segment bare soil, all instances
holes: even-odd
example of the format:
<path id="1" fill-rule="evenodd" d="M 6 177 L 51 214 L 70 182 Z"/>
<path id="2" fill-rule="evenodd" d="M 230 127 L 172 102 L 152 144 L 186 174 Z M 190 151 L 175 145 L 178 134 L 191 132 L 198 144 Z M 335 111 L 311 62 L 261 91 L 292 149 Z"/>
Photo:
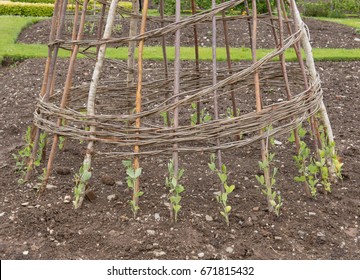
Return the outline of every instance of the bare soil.
<path id="1" fill-rule="evenodd" d="M 360 48 L 360 41 L 355 39 L 360 37 L 354 28 L 349 27 L 335 23 L 307 18 L 303 20 L 311 31 L 310 41 L 313 47 L 320 48 Z M 23 43 L 38 43 L 47 44 L 49 39 L 50 27 L 51 25 L 50 20 L 45 20 L 31 26 L 23 31 L 18 38 L 18 42 Z M 244 20 L 228 21 L 229 42 L 231 47 L 250 47 L 250 41 L 247 22 Z M 272 30 L 268 21 L 260 20 L 257 34 L 258 38 L 257 43 L 257 48 L 275 48 Z M 211 23 L 206 23 L 198 24 L 198 31 L 199 45 L 202 47 L 211 47 L 212 36 Z M 129 18 L 119 18 L 116 22 L 113 31 L 113 37 L 127 37 L 129 34 Z M 181 30 L 181 42 L 182 46 L 194 46 L 194 32 L 192 27 L 188 27 Z M 97 29 L 97 24 L 89 22 L 85 26 L 85 30 L 84 37 L 96 39 Z M 218 47 L 225 47 L 224 31 L 222 22 L 218 20 L 217 27 L 218 34 L 217 39 Z M 161 38 L 156 38 L 147 40 L 145 45 L 152 46 L 161 45 Z M 65 29 L 64 38 L 71 38 L 72 23 L 68 21 Z M 161 27 L 159 23 L 149 21 L 147 25 L 147 30 L 151 30 Z M 174 45 L 175 36 L 171 34 L 166 37 L 166 44 L 170 46 Z"/>
<path id="2" fill-rule="evenodd" d="M 229 181 L 237 186 L 229 201 L 233 208 L 230 218 L 230 227 L 226 226 L 219 212 L 219 206 L 214 196 L 219 186 L 219 179 L 207 168 L 208 154 L 180 155 L 180 164 L 185 170 L 183 181 L 186 190 L 184 194 L 178 223 L 171 225 L 166 204 L 168 191 L 165 185 L 168 157 L 164 156 L 141 158 L 142 173 L 141 180 L 144 193 L 140 200 L 140 213 L 134 221 L 128 202 L 132 195 L 126 186 L 126 174 L 120 160 L 96 157 L 90 187 L 97 196 L 92 202 L 86 201 L 81 209 L 74 211 L 71 203 L 64 203 L 65 196 L 71 195 L 74 184 L 73 177 L 82 162 L 85 145 L 70 139 L 58 154 L 50 187 L 37 201 L 34 186 L 40 173 L 34 175 L 29 184 L 19 185 L 13 156 L 24 144 L 23 138 L 27 127 L 32 124 L 32 115 L 41 85 L 45 59 L 31 59 L 10 66 L 0 68 L 0 164 L 0 255 L 2 259 L 197 259 L 203 255 L 203 259 L 359 259 L 360 174 L 359 170 L 360 152 L 360 131 L 359 126 L 360 116 L 358 112 L 360 79 L 360 62 L 326 62 L 316 63 L 323 85 L 325 101 L 336 138 L 338 152 L 344 163 L 343 181 L 333 184 L 331 194 L 326 193 L 320 188 L 316 199 L 307 198 L 302 189 L 293 179 L 297 172 L 292 156 L 295 150 L 284 136 L 275 139 L 283 143 L 272 148 L 276 156 L 275 164 L 279 169 L 276 186 L 285 201 L 279 218 L 266 211 L 266 200 L 254 176 L 260 173 L 257 162 L 260 158 L 260 148 L 258 144 L 223 153 L 223 160 L 230 170 Z M 74 78 L 75 85 L 91 79 L 91 61 L 80 60 Z M 118 76 L 115 66 L 108 65 L 104 70 L 104 77 Z M 67 66 L 66 60 L 60 60 L 58 67 L 59 72 L 65 73 Z M 146 61 L 145 68 L 162 67 L 160 62 Z M 65 74 L 60 74 L 57 80 L 57 88 L 65 78 Z M 109 201 L 108 196 L 114 194 L 117 199 Z"/>

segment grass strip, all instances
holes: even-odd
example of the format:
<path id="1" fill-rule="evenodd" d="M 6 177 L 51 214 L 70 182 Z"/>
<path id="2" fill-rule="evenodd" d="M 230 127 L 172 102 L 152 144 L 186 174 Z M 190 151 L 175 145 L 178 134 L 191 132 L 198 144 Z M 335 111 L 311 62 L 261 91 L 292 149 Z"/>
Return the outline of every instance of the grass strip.
<path id="1" fill-rule="evenodd" d="M 360 28 L 360 18 L 332 18 L 320 17 L 316 17 L 315 19 L 332 22 L 344 25 L 358 29 Z"/>
<path id="2" fill-rule="evenodd" d="M 28 58 L 38 58 L 47 56 L 47 46 L 36 44 L 17 44 L 16 40 L 22 29 L 44 18 L 30 17 L 4 16 L 0 16 L 0 64 L 4 58 L 8 58 L 13 61 L 22 60 Z M 360 60 L 360 49 L 327 49 L 314 48 L 313 53 L 316 61 L 345 61 Z M 248 48 L 231 48 L 232 61 L 251 60 L 251 50 Z M 144 59 L 151 60 L 162 60 L 162 50 L 160 46 L 150 46 L 145 49 L 144 55 Z M 128 56 L 128 51 L 126 47 L 120 47 L 118 48 L 108 48 L 107 57 L 126 60 Z M 195 60 L 194 51 L 192 47 L 181 47 L 181 60 Z M 210 47 L 199 48 L 200 60 L 212 60 L 212 51 Z M 226 49 L 221 47 L 217 49 L 217 59 L 220 61 L 226 61 Z M 286 59 L 289 61 L 296 61 L 296 55 L 292 48 L 286 52 Z M 270 49 L 258 49 L 258 59 L 273 51 Z M 174 60 L 175 47 L 168 47 L 168 55 L 170 60 Z M 62 50 L 58 53 L 60 57 L 69 57 L 70 52 Z"/>

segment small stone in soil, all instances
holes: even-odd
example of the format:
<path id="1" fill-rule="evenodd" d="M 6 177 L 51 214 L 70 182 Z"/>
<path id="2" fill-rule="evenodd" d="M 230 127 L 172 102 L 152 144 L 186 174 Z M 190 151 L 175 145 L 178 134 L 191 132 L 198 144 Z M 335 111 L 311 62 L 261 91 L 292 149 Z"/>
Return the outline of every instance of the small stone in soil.
<path id="1" fill-rule="evenodd" d="M 26 203 L 22 203 L 21 206 L 25 206 L 24 207 L 29 205 L 29 202 L 24 202 Z"/>
<path id="2" fill-rule="evenodd" d="M 29 251 L 23 251 L 23 255 L 25 255 L 25 256 L 29 254 Z"/>
<path id="3" fill-rule="evenodd" d="M 159 213 L 155 213 L 154 215 L 155 221 L 158 221 L 156 222 L 160 221 L 160 214 Z"/>
<path id="4" fill-rule="evenodd" d="M 255 207 L 251 210 L 255 211 L 259 211 L 260 208 L 259 207 Z"/>
<path id="5" fill-rule="evenodd" d="M 314 212 L 309 212 L 309 214 L 308 212 L 309 216 L 316 216 L 316 213 Z"/>
<path id="6" fill-rule="evenodd" d="M 233 254 L 234 249 L 231 247 L 227 247 L 226 250 L 226 252 L 231 254 L 232 252 Z"/>
<path id="7" fill-rule="evenodd" d="M 203 252 L 199 252 L 201 253 L 198 253 L 198 257 L 201 258 L 203 258 L 205 254 Z"/>
<path id="8" fill-rule="evenodd" d="M 206 221 L 210 222 L 214 220 L 213 219 L 211 216 L 207 215 L 205 217 Z"/>
<path id="9" fill-rule="evenodd" d="M 123 182 L 121 181 L 116 181 L 115 183 L 116 185 L 121 187 L 122 185 L 123 187 Z"/>
<path id="10" fill-rule="evenodd" d="M 160 256 L 166 255 L 166 252 L 157 250 L 155 250 L 154 252 L 153 250 L 153 254 L 157 257 L 161 257 Z"/>
<path id="11" fill-rule="evenodd" d="M 146 231 L 148 235 L 153 236 L 154 236 L 156 232 L 154 231 L 156 230 L 148 230 Z"/>
<path id="12" fill-rule="evenodd" d="M 71 196 L 67 195 L 64 197 L 64 201 L 63 202 L 67 204 L 70 203 L 71 199 Z"/>
<path id="13" fill-rule="evenodd" d="M 282 237 L 278 236 L 275 236 L 274 239 L 278 241 L 282 240 Z"/>
<path id="14" fill-rule="evenodd" d="M 46 189 L 50 190 L 53 189 L 57 188 L 57 186 L 49 184 L 47 184 L 46 187 Z"/>
<path id="15" fill-rule="evenodd" d="M 3 213 L 0 213 L 0 217 L 4 216 L 5 212 L 1 212 Z"/>
<path id="16" fill-rule="evenodd" d="M 115 194 L 112 194 L 107 196 L 107 200 L 110 202 L 117 199 L 119 197 Z"/>

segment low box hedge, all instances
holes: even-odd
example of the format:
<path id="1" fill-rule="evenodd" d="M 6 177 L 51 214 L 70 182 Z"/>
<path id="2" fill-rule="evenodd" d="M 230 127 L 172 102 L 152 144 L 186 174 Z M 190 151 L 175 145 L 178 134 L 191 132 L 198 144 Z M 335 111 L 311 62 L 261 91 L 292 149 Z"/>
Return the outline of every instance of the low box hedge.
<path id="1" fill-rule="evenodd" d="M 51 17 L 53 13 L 54 6 L 53 4 L 37 3 L 31 4 L 33 3 L 17 3 L 6 1 L 1 1 L 0 4 L 0 15 L 9 15 L 24 16 L 45 17 Z"/>
<path id="2" fill-rule="evenodd" d="M 26 3 L 18 2 L 4 1 L 0 1 L 0 15 L 9 15 L 22 16 L 45 17 L 51 17 L 53 14 L 54 4 L 48 3 Z M 132 8 L 132 2 L 119 2 L 119 6 L 130 9 Z M 73 10 L 75 6 L 69 3 L 68 10 Z M 92 10 L 94 6 L 90 4 L 87 9 Z M 100 4 L 95 5 L 100 9 Z M 27 0 L 30 1 L 40 1 L 38 0 Z M 46 0 L 40 0 L 43 1 L 48 1 Z"/>

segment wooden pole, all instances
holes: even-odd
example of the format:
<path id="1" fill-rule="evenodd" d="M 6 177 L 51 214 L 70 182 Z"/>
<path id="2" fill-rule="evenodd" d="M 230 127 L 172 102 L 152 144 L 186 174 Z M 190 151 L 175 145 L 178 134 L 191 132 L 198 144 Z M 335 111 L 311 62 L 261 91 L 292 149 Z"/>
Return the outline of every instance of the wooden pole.
<path id="1" fill-rule="evenodd" d="M 230 49 L 228 34 L 228 28 L 227 23 L 225 19 L 225 11 L 223 11 L 222 14 L 222 18 L 224 34 L 225 45 L 226 51 L 227 65 L 229 72 L 229 74 L 233 74 L 232 73 L 231 56 Z M 234 91 L 234 87 L 235 86 L 231 85 L 231 96 L 233 115 L 235 117 L 237 117 L 237 109 L 235 95 Z M 240 136 L 237 136 L 238 140 L 240 140 Z M 224 3 L 224 0 L 222 0 L 222 3 Z"/>
<path id="2" fill-rule="evenodd" d="M 310 79 L 310 83 L 313 83 L 317 78 L 317 72 L 315 66 L 314 59 L 312 53 L 312 48 L 310 44 L 307 32 L 303 30 L 301 38 L 301 44 L 306 56 L 306 63 L 309 73 Z M 324 102 L 321 99 L 320 106 L 320 111 L 321 119 L 325 128 L 329 143 L 334 143 L 334 138 L 333 133 L 330 121 L 327 112 Z M 299 12 L 296 4 L 294 0 L 291 0 L 294 15 L 294 19 L 296 20 L 298 26 L 303 23 Z M 331 159 L 328 159 L 329 173 L 333 181 L 337 181 L 336 173 L 334 165 Z M 331 154 L 335 156 L 335 148 L 331 148 Z"/>
<path id="3" fill-rule="evenodd" d="M 194 35 L 194 39 L 195 59 L 195 69 L 197 76 L 198 74 L 198 79 L 200 78 L 199 75 L 199 47 L 198 38 L 197 25 L 195 24 L 193 28 Z M 196 103 L 197 117 L 196 124 L 200 124 L 201 120 L 201 103 L 199 99 Z M 195 0 L 191 0 L 192 14 L 195 15 L 196 13 L 196 5 Z M 199 80 L 197 80 L 197 85 L 199 84 Z"/>
<path id="4" fill-rule="evenodd" d="M 252 64 L 257 62 L 256 50 L 257 30 L 257 11 L 256 0 L 252 0 L 252 10 L 253 14 L 252 29 L 252 42 L 251 46 L 252 52 Z M 262 103 L 260 89 L 259 71 L 256 69 L 254 73 L 255 96 L 256 98 L 256 111 L 261 114 L 262 108 Z M 264 162 L 268 160 L 268 147 L 266 144 L 265 139 L 261 139 L 261 153 L 262 161 Z M 263 171 L 264 171 L 264 175 L 266 187 L 269 188 L 271 185 L 270 176 L 270 172 L 269 167 L 265 167 Z M 267 193 L 268 208 L 269 212 L 273 212 L 274 208 L 270 202 L 272 199 L 271 194 Z M 263 135 L 263 131 L 260 129 L 260 135 Z"/>
<path id="5" fill-rule="evenodd" d="M 48 55 L 46 63 L 44 77 L 42 86 L 40 94 L 40 97 L 47 101 L 49 100 L 52 81 L 54 80 L 54 73 L 56 61 L 57 61 L 59 46 L 58 44 L 54 45 L 50 45 L 48 48 Z M 54 12 L 54 16 L 52 20 L 52 25 L 50 34 L 49 39 L 49 43 L 53 43 L 54 39 L 60 39 L 62 34 L 62 29 L 63 29 L 66 10 L 67 0 L 59 0 L 55 2 Z M 25 176 L 25 182 L 29 179 L 33 169 L 33 165 L 39 148 L 39 141 L 41 133 L 41 129 L 37 127 L 35 128 L 32 153 L 30 158 L 28 164 L 27 172 Z"/>
<path id="6" fill-rule="evenodd" d="M 97 88 L 105 58 L 107 44 L 103 42 L 100 46 L 95 66 L 90 85 L 88 97 L 87 108 L 87 116 L 91 117 L 95 115 L 95 103 Z M 108 14 L 107 20 L 103 37 L 104 41 L 105 40 L 110 38 L 115 17 L 118 0 L 112 0 Z M 90 140 L 88 143 L 85 157 L 83 162 L 84 172 L 90 172 L 92 160 L 92 156 L 94 145 L 94 140 Z M 78 203 L 75 207 L 76 209 L 82 206 L 85 194 L 85 187 L 81 192 Z M 92 133 L 95 132 L 96 128 L 93 124 L 92 126 L 91 124 L 89 132 Z M 91 133 L 90 138 L 92 138 Z"/>
<path id="7" fill-rule="evenodd" d="M 217 41 L 216 22 L 216 18 L 215 14 L 212 18 L 212 84 L 216 86 L 217 80 Z M 218 94 L 217 90 L 214 90 L 214 106 L 215 120 L 219 120 L 218 99 Z M 221 150 L 217 149 L 217 165 L 218 170 L 221 170 L 222 162 L 222 157 Z M 223 184 L 221 184 L 220 187 L 220 191 L 223 193 L 225 190 Z M 216 1 L 212 0 L 212 8 L 213 10 L 216 6 Z M 220 145 L 220 140 L 221 139 L 217 138 L 216 143 L 219 148 Z"/>
<path id="8" fill-rule="evenodd" d="M 134 85 L 135 60 L 135 51 L 137 42 L 135 41 L 131 41 L 129 42 L 128 51 L 128 59 L 127 63 L 128 67 L 127 80 L 127 86 L 130 87 Z M 130 20 L 130 24 L 129 37 L 131 38 L 136 36 L 138 32 L 137 23 L 138 25 L 139 5 L 139 1 L 137 0 L 132 0 L 132 14 Z"/>
<path id="9" fill-rule="evenodd" d="M 280 58 L 283 76 L 284 77 L 285 87 L 287 98 L 289 101 L 292 99 L 292 95 L 290 87 L 289 82 L 286 65 L 285 60 L 285 56 L 282 52 L 279 56 Z M 280 0 L 276 0 L 278 16 L 279 26 L 279 47 L 283 49 L 284 41 L 284 29 L 282 17 L 281 5 Z M 297 127 L 293 131 L 294 135 L 297 154 L 299 154 L 300 148 L 300 140 Z M 309 198 L 311 196 L 311 192 L 307 182 L 304 182 L 303 186 L 306 194 Z"/>
<path id="10" fill-rule="evenodd" d="M 308 89 L 309 85 L 304 63 L 300 49 L 300 42 L 298 42 L 293 45 L 294 49 L 299 63 L 303 78 L 305 87 L 305 90 Z M 315 152 L 318 153 L 319 145 L 321 145 L 320 140 L 320 136 L 315 124 L 316 122 L 314 115 L 310 119 L 311 130 L 314 138 L 314 144 Z M 286 12 L 285 6 L 283 0 L 281 0 L 281 4 L 282 12 L 287 24 L 287 27 L 289 34 L 293 34 L 293 32 L 288 18 Z M 295 25 L 295 32 L 297 32 L 298 28 L 296 24 Z M 291 10 L 293 10 L 292 7 Z"/>
<path id="11" fill-rule="evenodd" d="M 168 71 L 169 73 L 168 66 L 168 62 L 166 46 L 166 39 L 164 34 L 162 37 L 162 48 L 164 67 L 164 71 L 165 79 L 168 80 Z M 160 0 L 160 9 L 161 25 L 162 29 L 165 25 L 164 22 L 164 0 Z M 168 111 L 166 112 L 167 126 L 170 127 L 171 125 L 171 121 L 169 112 Z M 166 91 L 165 97 L 166 99 L 167 100 L 169 96 L 168 92 Z"/>
<path id="12" fill-rule="evenodd" d="M 75 44 L 73 47 L 69 63 L 68 70 L 63 93 L 60 106 L 61 109 L 65 108 L 72 83 L 72 79 L 74 71 L 75 66 L 75 62 L 78 54 L 80 45 Z M 47 165 L 46 174 L 43 182 L 41 186 L 40 193 L 44 191 L 48 182 L 50 176 L 52 172 L 53 162 L 55 158 L 56 153 L 58 144 L 59 136 L 58 134 L 54 134 L 52 145 Z M 73 35 L 78 41 L 82 39 L 85 22 L 86 11 L 87 11 L 88 0 L 84 0 L 83 6 L 79 29 L 77 36 L 73 30 Z M 58 117 L 57 123 L 57 127 L 60 127 L 62 124 L 62 119 Z M 73 23 L 77 25 L 77 20 L 78 16 L 77 14 Z M 78 15 L 78 10 L 77 10 L 76 10 Z"/>
<path id="13" fill-rule="evenodd" d="M 144 39 L 139 41 L 138 56 L 138 82 L 136 94 L 136 112 L 138 115 L 141 111 L 142 97 L 142 89 L 143 67 L 143 55 L 144 43 Z M 140 30 L 140 34 L 144 34 L 146 30 L 146 26 L 148 7 L 148 0 L 144 0 L 144 3 L 142 11 L 142 18 Z M 139 177 L 136 180 L 134 188 L 133 200 L 136 207 L 138 204 L 138 198 L 137 194 L 140 190 L 140 182 Z M 134 160 L 133 167 L 134 165 L 134 171 L 140 167 L 139 161 L 139 157 L 135 154 Z M 135 127 L 140 129 L 141 124 L 141 120 L 139 116 L 137 119 L 136 117 Z M 134 153 L 137 154 L 140 150 L 137 144 L 134 148 Z"/>
<path id="14" fill-rule="evenodd" d="M 175 34 L 175 50 L 174 73 L 174 102 L 177 103 L 179 99 L 178 96 L 180 92 L 180 48 L 181 44 L 180 39 L 180 30 L 177 30 Z M 173 162 L 174 174 L 174 178 L 177 178 L 179 170 L 178 146 L 176 142 L 173 146 Z M 174 133 L 178 127 L 179 123 L 179 109 L 178 104 L 174 109 Z M 175 21 L 178 22 L 180 21 L 181 5 L 180 1 L 176 1 Z M 171 220 L 174 220 L 173 213 L 173 206 L 170 202 L 170 214 Z"/>

